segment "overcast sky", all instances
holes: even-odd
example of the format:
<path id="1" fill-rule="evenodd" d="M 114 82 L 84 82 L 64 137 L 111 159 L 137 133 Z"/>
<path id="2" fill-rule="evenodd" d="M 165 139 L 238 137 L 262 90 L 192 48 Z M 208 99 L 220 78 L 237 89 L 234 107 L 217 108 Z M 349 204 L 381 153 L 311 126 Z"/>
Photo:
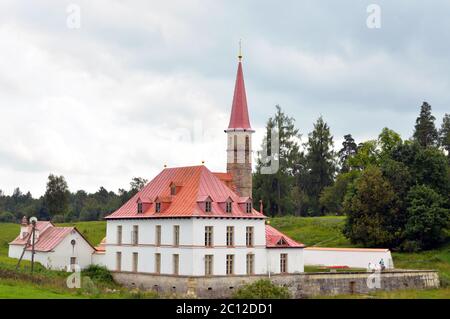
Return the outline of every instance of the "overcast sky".
<path id="1" fill-rule="evenodd" d="M 238 41 L 243 41 L 244 70 L 251 121 L 257 131 L 253 145 L 259 147 L 265 120 L 274 113 L 274 105 L 278 104 L 293 117 L 305 140 L 315 121 L 321 114 L 330 125 L 338 148 L 344 134 L 352 133 L 357 142 L 376 137 L 385 125 L 409 139 L 422 101 L 426 100 L 431 104 L 439 126 L 444 112 L 450 112 L 450 1 L 443 0 L 335 1 L 205 1 L 111 1 L 37 1 L 1 0 L 0 5 L 0 188 L 9 195 L 16 186 L 37 196 L 43 194 L 48 173 L 65 175 L 71 191 L 83 189 L 94 193 L 101 185 L 112 191 L 128 187 L 132 177 L 141 176 L 150 179 L 166 166 L 199 165 L 203 159 L 212 171 L 225 171 L 225 129 L 228 123 L 236 72 Z M 367 5 L 378 3 L 381 9 L 381 29 L 367 28 Z M 75 3 L 80 9 L 80 29 L 73 24 L 73 7 Z"/>

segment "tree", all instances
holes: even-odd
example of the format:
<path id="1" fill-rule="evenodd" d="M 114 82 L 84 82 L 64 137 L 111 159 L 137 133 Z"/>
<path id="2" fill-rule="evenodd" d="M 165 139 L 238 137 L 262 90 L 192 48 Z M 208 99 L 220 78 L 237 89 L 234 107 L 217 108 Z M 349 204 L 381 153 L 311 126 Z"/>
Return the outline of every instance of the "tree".
<path id="1" fill-rule="evenodd" d="M 450 161 L 450 114 L 445 114 L 441 127 L 439 131 L 439 143 L 442 148 L 447 152 L 447 156 Z"/>
<path id="2" fill-rule="evenodd" d="M 351 170 L 362 170 L 369 166 L 373 165 L 377 165 L 379 161 L 379 156 L 378 145 L 376 140 L 370 140 L 360 143 L 358 146 L 356 154 L 353 156 L 348 158 L 348 165 Z"/>
<path id="3" fill-rule="evenodd" d="M 450 168 L 446 156 L 439 149 L 432 147 L 428 148 L 424 148 L 415 142 L 405 142 L 392 149 L 390 156 L 391 159 L 404 164 L 408 169 L 412 179 L 412 184 L 426 185 L 432 188 L 443 196 L 448 196 L 450 189 Z"/>
<path id="4" fill-rule="evenodd" d="M 48 180 L 46 190 L 44 197 L 45 204 L 51 216 L 58 215 L 63 215 L 67 214 L 68 210 L 69 200 L 69 193 L 67 184 L 63 176 L 56 176 L 50 173 Z"/>
<path id="5" fill-rule="evenodd" d="M 259 207 L 259 200 L 263 201 L 266 212 L 272 216 L 277 215 L 290 214 L 294 212 L 295 208 L 291 190 L 295 181 L 295 176 L 300 168 L 300 162 L 303 155 L 299 149 L 298 141 L 300 136 L 294 124 L 294 119 L 286 115 L 277 104 L 275 116 L 270 118 L 266 125 L 266 133 L 262 145 L 262 151 L 258 152 L 258 156 L 255 174 L 253 176 L 253 195 L 255 207 Z M 270 158 L 278 159 L 279 163 L 279 169 L 273 174 L 262 174 L 261 169 L 268 164 L 265 160 L 264 153 Z M 271 134 L 273 128 L 278 132 L 279 141 L 279 145 L 277 149 L 271 149 Z"/>
<path id="6" fill-rule="evenodd" d="M 408 218 L 405 229 L 405 236 L 407 240 L 405 243 L 406 248 L 413 250 L 417 249 L 432 248 L 438 244 L 444 242 L 450 223 L 450 210 L 445 207 L 446 204 L 445 199 L 431 188 L 423 185 L 417 185 L 411 188 L 407 197 L 408 209 L 407 207 Z"/>
<path id="7" fill-rule="evenodd" d="M 350 168 L 347 162 L 350 157 L 354 156 L 357 152 L 357 145 L 351 134 L 348 134 L 344 136 L 344 141 L 342 144 L 342 148 L 338 153 L 339 160 L 341 169 L 341 172 L 344 173 L 349 172 Z"/>
<path id="8" fill-rule="evenodd" d="M 351 186 L 346 196 L 344 203 L 344 210 L 347 215 L 346 223 L 344 229 L 345 236 L 350 239 L 352 243 L 359 244 L 370 247 L 392 247 L 397 245 L 402 233 L 401 223 L 398 219 L 398 198 L 389 182 L 383 177 L 380 169 L 374 165 L 364 170 Z"/>
<path id="9" fill-rule="evenodd" d="M 344 213 L 343 208 L 343 202 L 349 186 L 355 179 L 359 176 L 360 172 L 354 170 L 349 172 L 340 174 L 336 177 L 336 181 L 332 185 L 325 187 L 320 196 L 320 205 L 324 208 L 326 212 L 338 215 L 342 215 Z"/>
<path id="10" fill-rule="evenodd" d="M 147 184 L 148 180 L 140 177 L 134 177 L 130 183 L 131 190 L 130 188 L 131 195 L 130 197 L 134 196 L 137 192 L 138 192 Z"/>
<path id="11" fill-rule="evenodd" d="M 415 130 L 413 136 L 414 140 L 418 142 L 420 146 L 424 147 L 428 147 L 437 145 L 438 133 L 434 123 L 435 117 L 431 113 L 431 106 L 427 102 L 423 102 L 419 116 L 416 120 Z"/>
<path id="12" fill-rule="evenodd" d="M 329 126 L 324 121 L 322 117 L 320 117 L 314 125 L 314 130 L 308 135 L 308 143 L 305 145 L 307 149 L 306 162 L 307 160 L 308 178 L 308 185 L 307 189 L 308 195 L 312 201 L 312 208 L 316 215 L 319 213 L 323 215 L 324 211 L 324 207 L 319 207 L 319 197 L 324 188 L 332 184 L 336 170 L 336 166 L 335 153 L 333 149 L 333 138 L 331 135 Z"/>
<path id="13" fill-rule="evenodd" d="M 394 131 L 389 129 L 390 128 L 385 127 L 379 135 L 378 138 L 378 144 L 381 148 L 381 156 L 387 156 L 394 147 L 402 143 L 402 140 L 400 134 L 399 134 Z"/>

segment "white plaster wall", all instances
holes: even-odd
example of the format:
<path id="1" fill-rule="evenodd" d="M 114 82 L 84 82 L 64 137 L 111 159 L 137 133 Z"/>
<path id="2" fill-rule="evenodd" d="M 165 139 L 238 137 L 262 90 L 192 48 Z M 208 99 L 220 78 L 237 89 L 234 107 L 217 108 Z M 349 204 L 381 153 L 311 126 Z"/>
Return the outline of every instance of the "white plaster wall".
<path id="1" fill-rule="evenodd" d="M 173 274 L 173 254 L 179 254 L 179 275 L 204 276 L 204 255 L 213 254 L 214 275 L 226 275 L 226 254 L 234 254 L 234 275 L 246 275 L 246 256 L 249 252 L 255 255 L 255 274 L 267 274 L 267 260 L 265 244 L 265 220 L 239 219 L 216 219 L 194 218 L 190 219 L 159 219 L 125 220 L 107 220 L 107 235 L 105 261 L 106 266 L 112 270 L 116 270 L 116 252 L 120 251 L 122 255 L 121 271 L 132 271 L 132 260 L 133 252 L 138 252 L 138 272 L 155 273 L 155 253 L 161 253 L 161 274 Z M 213 226 L 213 241 L 214 247 L 208 248 L 204 247 L 204 240 L 205 226 Z M 226 226 L 234 226 L 234 248 L 226 247 Z M 246 247 L 246 226 L 254 226 L 254 247 Z M 173 246 L 173 225 L 180 225 L 180 243 L 178 248 Z M 139 245 L 131 245 L 133 225 L 139 225 Z M 155 225 L 161 225 L 161 246 L 156 246 Z M 122 245 L 117 245 L 117 225 L 122 225 Z"/>
<path id="2" fill-rule="evenodd" d="M 394 266 L 391 254 L 389 250 L 381 251 L 374 249 L 375 250 L 366 249 L 365 251 L 355 250 L 342 250 L 338 249 L 334 250 L 331 248 L 326 250 L 318 249 L 314 249 L 314 247 L 304 248 L 304 259 L 305 265 L 337 266 L 346 266 L 354 268 L 368 268 L 369 263 L 378 265 L 381 259 L 383 258 L 386 268 L 394 268 Z"/>
<path id="3" fill-rule="evenodd" d="M 12 258 L 19 259 L 21 255 L 23 250 L 23 246 L 19 245 L 9 245 L 8 257 Z M 34 260 L 39 263 L 48 268 L 47 262 L 48 264 L 49 253 L 45 252 L 36 252 L 35 255 Z M 31 251 L 26 251 L 23 257 L 23 260 L 31 260 Z"/>
<path id="4" fill-rule="evenodd" d="M 280 274 L 280 254 L 287 254 L 287 262 L 288 260 L 287 269 L 287 273 L 295 273 L 304 272 L 304 267 L 303 254 L 304 248 L 267 248 L 267 267 L 271 274 Z"/>
<path id="5" fill-rule="evenodd" d="M 103 253 L 94 252 L 92 255 L 92 264 L 103 266 L 107 267 L 106 266 L 106 255 L 107 254 Z"/>

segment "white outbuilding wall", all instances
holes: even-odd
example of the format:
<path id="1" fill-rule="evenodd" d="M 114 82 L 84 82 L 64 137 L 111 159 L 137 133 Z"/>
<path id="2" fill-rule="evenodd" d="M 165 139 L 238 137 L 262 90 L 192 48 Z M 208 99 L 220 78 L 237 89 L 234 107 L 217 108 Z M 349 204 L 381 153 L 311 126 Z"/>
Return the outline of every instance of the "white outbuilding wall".
<path id="1" fill-rule="evenodd" d="M 267 248 L 267 267 L 271 274 L 276 274 L 281 272 L 280 265 L 281 254 L 287 254 L 287 273 L 295 273 L 304 272 L 303 248 Z"/>
<path id="2" fill-rule="evenodd" d="M 304 264 L 308 266 L 314 265 L 315 266 L 347 266 L 351 268 L 368 268 L 369 264 L 374 265 L 379 265 L 379 262 L 383 259 L 386 268 L 394 268 L 393 260 L 389 249 L 374 249 L 342 248 L 309 247 L 304 249 Z"/>

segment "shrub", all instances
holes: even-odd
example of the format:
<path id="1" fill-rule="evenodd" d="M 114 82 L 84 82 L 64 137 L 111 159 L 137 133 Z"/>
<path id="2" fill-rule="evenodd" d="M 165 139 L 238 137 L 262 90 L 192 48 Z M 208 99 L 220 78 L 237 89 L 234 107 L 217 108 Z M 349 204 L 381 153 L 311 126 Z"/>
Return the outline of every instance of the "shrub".
<path id="1" fill-rule="evenodd" d="M 64 223 L 65 220 L 63 215 L 56 215 L 52 217 L 52 222 L 55 223 Z"/>
<path id="2" fill-rule="evenodd" d="M 405 234 L 407 239 L 416 242 L 417 248 L 424 249 L 431 248 L 444 241 L 446 237 L 446 231 L 449 226 L 449 210 L 445 208 L 445 199 L 431 188 L 427 186 L 420 185 L 412 187 L 408 194 L 407 199 L 408 206 L 407 209 L 408 218 L 405 229 Z"/>
<path id="3" fill-rule="evenodd" d="M 108 285 L 115 284 L 113 277 L 108 269 L 105 267 L 97 265 L 91 265 L 82 271 L 83 275 L 90 278 L 97 283 L 108 284 Z"/>
<path id="4" fill-rule="evenodd" d="M 290 291 L 285 287 L 274 285 L 270 280 L 262 279 L 246 285 L 241 287 L 233 294 L 233 298 L 238 299 L 287 299 L 291 298 Z"/>
<path id="5" fill-rule="evenodd" d="M 0 213 L 0 222 L 11 223 L 16 221 L 15 217 L 12 213 L 8 212 L 4 212 Z"/>

